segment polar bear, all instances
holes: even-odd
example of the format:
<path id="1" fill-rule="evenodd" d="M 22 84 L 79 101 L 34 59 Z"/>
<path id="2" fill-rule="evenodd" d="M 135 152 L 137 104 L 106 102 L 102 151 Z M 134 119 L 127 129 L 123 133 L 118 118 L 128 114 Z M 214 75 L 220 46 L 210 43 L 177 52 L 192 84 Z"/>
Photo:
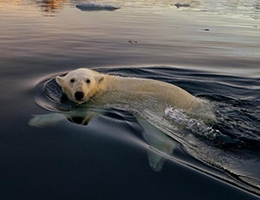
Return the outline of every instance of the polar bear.
<path id="1" fill-rule="evenodd" d="M 174 85 L 156 80 L 140 78 L 123 77 L 105 74 L 86 68 L 80 68 L 69 72 L 63 76 L 57 76 L 55 79 L 57 83 L 62 89 L 63 93 L 73 102 L 80 105 L 81 109 L 77 109 L 69 112 L 54 113 L 43 115 L 37 115 L 28 123 L 32 126 L 41 127 L 47 125 L 55 124 L 60 121 L 67 119 L 72 122 L 84 125 L 87 125 L 95 115 L 99 114 L 96 108 L 104 108 L 108 107 L 126 110 L 132 112 L 143 129 L 143 137 L 151 147 L 155 148 L 155 151 L 149 150 L 148 155 L 150 165 L 155 171 L 159 171 L 162 167 L 164 158 L 160 153 L 158 155 L 158 150 L 166 154 L 171 155 L 178 144 L 172 139 L 172 135 L 167 134 L 160 130 L 160 126 L 155 125 L 162 120 L 165 113 L 165 109 L 170 107 L 183 110 L 188 114 L 192 115 L 197 112 L 205 114 L 205 101 L 195 97 L 186 91 Z"/>
<path id="2" fill-rule="evenodd" d="M 163 104 L 188 111 L 198 109 L 204 105 L 201 100 L 193 96 L 186 91 L 174 85 L 167 83 L 155 80 L 139 78 L 133 78 L 116 76 L 104 74 L 85 68 L 80 68 L 69 72 L 69 73 L 64 76 L 57 76 L 55 80 L 61 87 L 63 92 L 70 100 L 80 104 L 84 103 L 97 104 L 122 103 L 145 102 L 153 99 Z M 150 107 L 155 105 L 146 105 Z"/>

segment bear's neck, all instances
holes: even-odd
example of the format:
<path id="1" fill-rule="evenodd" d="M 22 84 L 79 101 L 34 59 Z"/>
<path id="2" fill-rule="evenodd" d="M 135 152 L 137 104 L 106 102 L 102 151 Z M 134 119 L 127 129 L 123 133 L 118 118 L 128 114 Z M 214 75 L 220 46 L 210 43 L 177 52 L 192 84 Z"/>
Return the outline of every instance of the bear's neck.
<path id="1" fill-rule="evenodd" d="M 126 92 L 129 94 L 133 93 L 131 92 L 143 91 L 147 91 L 152 89 L 155 93 L 156 89 L 156 87 L 152 87 L 153 84 L 154 86 L 154 80 L 146 80 L 139 78 L 133 78 L 125 77 L 113 76 L 110 75 L 106 76 L 106 77 L 102 87 L 101 85 L 101 93 L 103 89 L 103 92 Z"/>

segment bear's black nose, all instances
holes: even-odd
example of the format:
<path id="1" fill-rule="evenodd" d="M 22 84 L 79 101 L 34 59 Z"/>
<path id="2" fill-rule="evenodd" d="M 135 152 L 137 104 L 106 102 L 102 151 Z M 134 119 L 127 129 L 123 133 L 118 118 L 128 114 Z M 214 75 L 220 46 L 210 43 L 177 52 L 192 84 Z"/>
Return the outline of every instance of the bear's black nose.
<path id="1" fill-rule="evenodd" d="M 82 92 L 76 92 L 74 95 L 76 100 L 82 100 L 84 96 L 84 93 Z"/>

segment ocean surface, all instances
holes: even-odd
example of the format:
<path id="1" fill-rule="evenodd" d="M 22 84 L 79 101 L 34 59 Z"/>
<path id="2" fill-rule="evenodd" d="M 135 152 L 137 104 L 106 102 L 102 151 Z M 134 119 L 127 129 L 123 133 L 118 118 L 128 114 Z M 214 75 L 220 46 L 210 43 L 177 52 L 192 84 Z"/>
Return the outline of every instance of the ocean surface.
<path id="1" fill-rule="evenodd" d="M 86 1 L 74 0 L 0 0 L 0 108 L 0 200 L 21 199 L 80 199 L 99 200 L 114 199 L 131 200 L 136 199 L 165 200 L 220 200 L 228 199 L 247 200 L 260 199 L 260 0 L 205 0 L 191 1 L 163 0 L 159 1 L 147 0 L 136 1 L 116 0 L 91 2 L 91 4 L 100 7 L 81 9 L 75 6 Z M 173 84 L 208 102 L 216 119 L 213 123 L 207 124 L 203 120 L 186 115 L 183 111 L 168 106 L 163 113 L 155 112 L 137 106 L 131 110 L 114 105 L 105 107 L 102 113 L 91 119 L 88 124 L 82 125 L 82 116 L 74 116 L 72 120 L 63 117 L 59 122 L 40 127 L 32 126 L 30 121 L 38 116 L 52 116 L 56 113 L 77 110 L 78 107 L 62 97 L 61 89 L 54 80 L 56 76 L 80 67 L 85 67 L 109 74 L 122 76 L 154 79 Z M 135 112 L 142 112 L 143 116 L 155 127 L 154 131 L 146 132 L 135 117 Z M 121 8 L 116 10 L 106 9 L 107 5 Z M 161 102 L 151 102 L 158 106 Z M 164 144 L 172 148 L 165 148 Z"/>

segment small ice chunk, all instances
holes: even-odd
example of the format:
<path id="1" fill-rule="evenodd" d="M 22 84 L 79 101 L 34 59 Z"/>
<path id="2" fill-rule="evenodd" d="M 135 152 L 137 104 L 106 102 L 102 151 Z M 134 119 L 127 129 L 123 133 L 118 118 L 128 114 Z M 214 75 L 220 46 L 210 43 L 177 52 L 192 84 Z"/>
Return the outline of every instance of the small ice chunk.
<path id="1" fill-rule="evenodd" d="M 177 8 L 184 7 L 190 7 L 190 4 L 184 3 L 177 3 L 175 4 L 174 4 Z"/>
<path id="2" fill-rule="evenodd" d="M 118 7 L 105 3 L 88 2 L 82 2 L 84 3 L 80 3 L 76 5 L 77 8 L 83 11 L 96 11 L 105 10 L 112 11 L 118 9 L 120 9 L 120 7 Z"/>

